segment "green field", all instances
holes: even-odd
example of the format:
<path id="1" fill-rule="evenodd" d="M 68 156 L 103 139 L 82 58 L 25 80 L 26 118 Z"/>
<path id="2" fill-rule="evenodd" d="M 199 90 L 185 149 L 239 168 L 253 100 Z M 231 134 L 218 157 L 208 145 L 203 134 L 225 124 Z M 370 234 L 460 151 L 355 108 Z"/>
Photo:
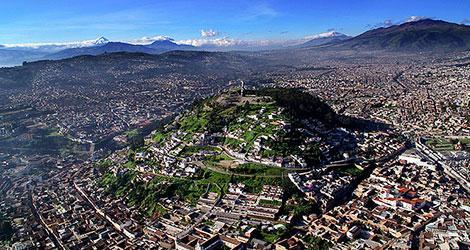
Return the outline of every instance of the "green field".
<path id="1" fill-rule="evenodd" d="M 220 162 L 223 161 L 227 161 L 232 160 L 234 159 L 224 153 L 220 153 L 222 154 L 215 155 L 211 155 L 205 156 L 205 160 L 204 163 L 207 164 L 211 165 L 215 165 Z"/>
<path id="2" fill-rule="evenodd" d="M 363 173 L 363 170 L 356 167 L 357 166 L 350 165 L 352 166 L 341 167 L 335 168 L 335 171 L 342 174 L 354 176 L 357 176 Z"/>
<path id="3" fill-rule="evenodd" d="M 466 149 L 470 148 L 470 137 L 464 137 L 460 138 L 451 139 L 447 138 L 431 138 L 426 141 L 426 144 L 435 150 L 440 151 L 451 151 L 455 150 L 455 146 L 460 140 L 460 142 Z"/>
<path id="4" fill-rule="evenodd" d="M 160 132 L 155 133 L 152 138 L 154 142 L 158 143 L 159 144 L 163 142 L 169 137 L 169 133 L 165 133 L 158 131 Z"/>
<path id="5" fill-rule="evenodd" d="M 263 199 L 259 201 L 259 205 L 272 206 L 281 206 L 282 204 L 282 202 L 281 201 L 273 200 L 263 200 Z"/>
<path id="6" fill-rule="evenodd" d="M 265 241 L 270 243 L 274 243 L 276 242 L 283 236 L 287 233 L 287 230 L 283 229 L 280 229 L 272 232 L 270 232 L 263 230 L 262 229 L 259 235 L 261 239 Z"/>
<path id="7" fill-rule="evenodd" d="M 262 164 L 254 163 L 246 163 L 244 164 L 240 164 L 239 166 L 232 170 L 232 172 L 240 174 L 244 174 L 262 176 L 282 176 L 285 171 L 284 169 L 277 167 L 273 167 Z"/>
<path id="8" fill-rule="evenodd" d="M 221 149 L 211 146 L 185 146 L 181 152 L 180 151 L 180 156 L 190 156 L 194 154 L 198 153 L 202 151 L 217 152 L 221 152 Z"/>

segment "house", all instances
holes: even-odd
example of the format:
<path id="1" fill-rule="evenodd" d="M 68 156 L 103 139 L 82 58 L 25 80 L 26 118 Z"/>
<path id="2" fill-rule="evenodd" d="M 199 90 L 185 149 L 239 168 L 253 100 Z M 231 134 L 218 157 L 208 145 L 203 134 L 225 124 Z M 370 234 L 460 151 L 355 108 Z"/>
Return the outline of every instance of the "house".
<path id="1" fill-rule="evenodd" d="M 220 238 L 223 243 L 227 248 L 234 249 L 244 249 L 244 245 L 238 240 L 237 239 L 222 235 L 221 234 Z"/>
<path id="2" fill-rule="evenodd" d="M 293 237 L 286 239 L 280 241 L 275 244 L 275 249 L 278 250 L 297 250 L 304 249 L 302 242 L 296 237 L 294 235 Z"/>
<path id="3" fill-rule="evenodd" d="M 214 236 L 206 241 L 205 241 L 201 243 L 198 242 L 196 245 L 195 249 L 198 250 L 204 250 L 219 249 L 219 248 L 223 243 L 220 238 L 219 235 L 216 235 Z"/>

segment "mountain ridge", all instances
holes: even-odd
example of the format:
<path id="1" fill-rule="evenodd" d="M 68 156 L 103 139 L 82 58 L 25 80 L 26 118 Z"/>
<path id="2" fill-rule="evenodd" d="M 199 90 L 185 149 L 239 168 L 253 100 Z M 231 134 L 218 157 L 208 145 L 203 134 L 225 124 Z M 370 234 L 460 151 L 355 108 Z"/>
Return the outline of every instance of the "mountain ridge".
<path id="1" fill-rule="evenodd" d="M 45 56 L 44 59 L 62 59 L 69 58 L 82 55 L 97 55 L 109 53 L 123 52 L 136 53 L 158 54 L 174 50 L 188 50 L 195 49 L 195 46 L 185 45 L 179 45 L 171 41 L 167 40 L 162 40 L 156 41 L 149 45 L 136 45 L 127 43 L 119 42 L 110 42 L 105 38 L 100 38 L 97 41 L 104 43 L 96 46 L 85 47 L 81 48 L 73 48 L 67 49 Z"/>
<path id="2" fill-rule="evenodd" d="M 377 50 L 413 52 L 443 50 L 441 51 L 462 50 L 470 49 L 470 26 L 447 22 L 440 20 L 424 19 L 422 20 L 414 21 L 388 27 L 383 27 L 367 31 L 355 37 L 329 47 L 331 49 Z"/>
<path id="3" fill-rule="evenodd" d="M 338 43 L 345 40 L 352 38 L 352 37 L 346 35 L 335 31 L 331 31 L 331 32 L 322 33 L 320 34 L 308 37 L 307 38 L 311 39 L 299 45 L 299 47 L 307 47 L 323 45 Z"/>

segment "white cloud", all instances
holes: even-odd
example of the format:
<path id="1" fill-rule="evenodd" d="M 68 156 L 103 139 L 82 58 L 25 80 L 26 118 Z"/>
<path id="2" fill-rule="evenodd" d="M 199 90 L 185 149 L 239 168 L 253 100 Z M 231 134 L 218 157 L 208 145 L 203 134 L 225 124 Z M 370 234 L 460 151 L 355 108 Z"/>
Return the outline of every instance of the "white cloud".
<path id="1" fill-rule="evenodd" d="M 270 6 L 265 4 L 261 5 L 259 5 L 255 8 L 256 16 L 263 16 L 274 17 L 279 15 L 279 13 L 274 9 Z"/>
<path id="2" fill-rule="evenodd" d="M 342 35 L 344 35 L 340 33 L 333 30 L 332 31 L 324 32 L 322 33 L 309 36 L 306 36 L 305 39 L 309 40 L 314 39 L 330 37 L 333 37 Z"/>
<path id="3" fill-rule="evenodd" d="M 128 42 L 132 44 L 141 45 L 150 44 L 156 41 L 163 41 L 167 40 L 169 41 L 173 41 L 175 40 L 168 36 L 157 35 L 159 36 L 144 37 L 137 39 L 135 39 Z"/>
<path id="4" fill-rule="evenodd" d="M 239 19 L 245 21 L 250 21 L 254 19 L 263 18 L 271 18 L 279 16 L 280 13 L 274 9 L 274 8 L 269 5 L 265 3 L 260 4 L 254 5 L 247 9 L 244 14 L 237 19 Z"/>
<path id="5" fill-rule="evenodd" d="M 384 27 L 386 28 L 395 25 L 399 25 L 410 22 L 414 22 L 426 19 L 429 19 L 430 17 L 423 16 L 419 16 L 413 15 L 399 21 L 394 21 L 391 19 L 387 19 L 380 23 L 374 25 L 370 25 L 371 28 L 375 28 Z"/>
<path id="6" fill-rule="evenodd" d="M 408 17 L 405 21 L 406 22 L 413 22 L 425 19 L 429 18 L 428 17 L 420 16 L 412 16 Z"/>
<path id="7" fill-rule="evenodd" d="M 382 22 L 378 23 L 374 25 L 367 25 L 372 28 L 377 28 L 384 27 L 386 28 L 392 26 L 396 24 L 400 24 L 401 23 L 396 23 L 391 19 L 387 19 Z"/>
<path id="8" fill-rule="evenodd" d="M 385 27 L 389 27 L 395 24 L 393 22 L 391 19 L 386 19 L 388 20 L 384 20 L 383 24 Z"/>
<path id="9" fill-rule="evenodd" d="M 201 37 L 214 37 L 218 35 L 220 33 L 214 30 L 210 29 L 208 30 L 202 30 L 200 31 Z"/>
<path id="10" fill-rule="evenodd" d="M 236 39 L 228 37 L 216 38 L 211 38 L 191 39 L 174 41 L 179 44 L 184 44 L 191 45 L 197 47 L 218 47 L 222 49 L 237 49 L 256 48 L 254 47 L 263 48 L 278 48 L 297 45 L 301 44 L 313 39 L 329 37 L 337 36 L 342 34 L 333 30 L 330 31 L 308 36 L 302 38 L 292 39 L 271 39 L 249 40 Z"/>
<path id="11" fill-rule="evenodd" d="M 237 45 L 242 41 L 226 37 L 222 37 L 224 38 L 208 39 L 192 39 L 180 40 L 176 42 L 179 44 L 183 44 L 192 45 L 197 47 L 204 46 L 210 46 L 225 47 Z"/>
<path id="12" fill-rule="evenodd" d="M 294 45 L 303 43 L 308 40 L 300 39 L 275 39 L 253 40 L 247 40 L 235 39 L 227 37 L 222 38 L 210 39 L 195 39 L 181 40 L 176 42 L 179 44 L 184 44 L 191 45 L 197 47 L 208 48 L 218 50 L 234 50 L 267 49 L 280 48 Z"/>

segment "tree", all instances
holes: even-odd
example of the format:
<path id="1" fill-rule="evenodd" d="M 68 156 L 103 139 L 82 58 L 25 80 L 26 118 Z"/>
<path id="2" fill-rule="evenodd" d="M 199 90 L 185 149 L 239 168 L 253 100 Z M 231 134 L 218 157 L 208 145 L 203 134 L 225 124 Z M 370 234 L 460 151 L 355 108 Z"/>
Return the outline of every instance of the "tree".
<path id="1" fill-rule="evenodd" d="M 319 237 L 316 237 L 311 235 L 307 235 L 304 240 L 307 245 L 307 249 L 310 250 L 325 250 L 329 249 L 332 245 L 331 243 Z"/>
<path id="2" fill-rule="evenodd" d="M 0 241 L 6 241 L 10 240 L 13 234 L 13 228 L 10 222 L 10 221 L 3 217 L 4 216 L 0 214 Z"/>
<path id="3" fill-rule="evenodd" d="M 136 149 L 140 147 L 144 146 L 144 138 L 140 132 L 136 129 L 134 130 L 132 130 L 126 133 L 127 139 L 129 144 L 132 149 Z"/>

